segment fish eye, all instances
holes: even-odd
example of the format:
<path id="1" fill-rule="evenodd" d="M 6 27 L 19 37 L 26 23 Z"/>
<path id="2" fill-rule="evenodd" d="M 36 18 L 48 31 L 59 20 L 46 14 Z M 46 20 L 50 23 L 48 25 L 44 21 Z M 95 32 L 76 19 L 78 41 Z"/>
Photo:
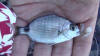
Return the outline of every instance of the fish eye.
<path id="1" fill-rule="evenodd" d="M 76 24 L 70 24 L 70 30 L 75 31 L 76 27 Z"/>

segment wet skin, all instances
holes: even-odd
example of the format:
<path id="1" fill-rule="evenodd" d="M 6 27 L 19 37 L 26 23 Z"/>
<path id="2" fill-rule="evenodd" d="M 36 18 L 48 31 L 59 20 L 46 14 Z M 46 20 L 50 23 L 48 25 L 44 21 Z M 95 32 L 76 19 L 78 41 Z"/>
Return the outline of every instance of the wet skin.
<path id="1" fill-rule="evenodd" d="M 54 13 L 60 16 L 67 18 L 73 22 L 74 23 L 81 23 L 85 25 L 85 29 L 84 29 L 85 31 L 87 27 L 92 27 L 93 30 L 90 35 L 84 38 L 83 36 L 80 36 L 69 41 L 51 46 L 44 44 L 39 43 L 35 43 L 34 51 L 33 53 L 34 55 L 32 56 L 88 56 L 91 48 L 91 45 L 93 37 L 94 30 L 97 16 L 98 8 L 99 4 L 99 0 L 85 0 L 87 1 L 81 0 L 10 0 L 12 6 L 15 12 L 18 17 L 17 20 L 16 27 L 23 27 L 27 25 L 29 23 L 34 19 L 37 17 L 42 16 L 48 14 Z M 19 35 L 17 36 L 16 36 L 14 41 L 13 56 L 26 56 L 30 40 L 29 41 L 28 36 L 24 35 Z"/>

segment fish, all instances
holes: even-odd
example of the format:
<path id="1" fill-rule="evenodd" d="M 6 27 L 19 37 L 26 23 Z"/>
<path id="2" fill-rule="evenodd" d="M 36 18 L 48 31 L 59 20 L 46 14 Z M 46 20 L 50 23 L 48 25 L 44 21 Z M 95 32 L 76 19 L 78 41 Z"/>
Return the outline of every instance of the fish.
<path id="1" fill-rule="evenodd" d="M 48 44 L 55 44 L 60 43 L 73 39 L 75 37 L 79 36 L 80 34 L 80 30 L 78 26 L 78 25 L 75 24 L 70 21 L 66 18 L 53 14 L 49 15 L 47 15 L 39 17 L 34 20 L 26 27 L 20 28 L 19 31 L 20 34 L 24 34 L 28 35 L 31 40 L 37 42 Z"/>

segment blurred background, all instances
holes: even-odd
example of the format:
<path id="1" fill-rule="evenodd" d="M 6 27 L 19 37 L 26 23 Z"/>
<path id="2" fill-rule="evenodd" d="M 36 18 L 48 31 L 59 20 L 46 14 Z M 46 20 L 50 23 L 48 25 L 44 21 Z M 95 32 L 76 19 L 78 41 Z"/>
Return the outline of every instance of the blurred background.
<path id="1" fill-rule="evenodd" d="M 90 55 L 91 56 L 100 56 L 100 9 L 99 7 L 98 16 L 98 17 L 95 30 L 93 41 L 91 50 Z M 31 44 L 29 48 L 28 56 L 32 56 L 33 47 L 32 49 L 33 46 L 33 43 L 31 41 Z M 10 3 L 6 3 L 9 1 L 7 0 L 0 0 L 0 2 L 1 2 L 9 7 L 11 6 L 7 5 Z"/>

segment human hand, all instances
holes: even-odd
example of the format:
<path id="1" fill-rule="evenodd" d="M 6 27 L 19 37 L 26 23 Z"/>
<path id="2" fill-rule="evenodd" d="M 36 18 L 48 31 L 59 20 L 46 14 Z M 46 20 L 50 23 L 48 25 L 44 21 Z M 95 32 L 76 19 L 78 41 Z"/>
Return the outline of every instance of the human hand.
<path id="1" fill-rule="evenodd" d="M 84 29 L 85 31 L 87 27 L 92 27 L 93 32 L 92 30 L 91 34 L 86 37 L 80 36 L 68 41 L 61 43 L 51 46 L 44 44 L 39 43 L 35 43 L 34 49 L 33 56 L 89 56 L 89 54 L 91 47 L 93 36 L 96 20 L 97 16 L 99 1 L 97 0 L 85 0 L 87 1 L 81 0 L 10 0 L 11 3 L 14 10 L 18 17 L 17 20 L 16 26 L 20 27 L 24 27 L 25 26 L 34 19 L 39 16 L 54 12 L 55 13 L 59 15 L 67 18 L 73 22 L 76 23 L 81 23 L 85 25 L 85 29 Z M 16 36 L 14 41 L 13 56 L 26 56 L 27 54 L 28 49 L 30 40 L 29 41 L 28 36 L 24 35 L 19 35 L 17 36 Z"/>

